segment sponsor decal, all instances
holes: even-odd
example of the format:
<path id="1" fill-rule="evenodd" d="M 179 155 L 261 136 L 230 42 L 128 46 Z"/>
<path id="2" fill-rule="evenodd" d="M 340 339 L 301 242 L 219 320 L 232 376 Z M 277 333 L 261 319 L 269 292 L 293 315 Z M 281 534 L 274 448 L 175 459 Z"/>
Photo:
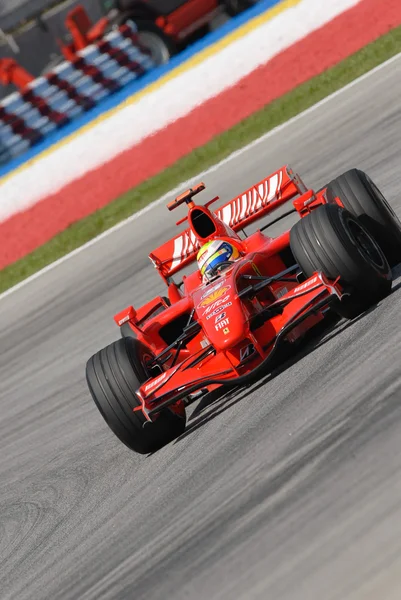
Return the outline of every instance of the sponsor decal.
<path id="1" fill-rule="evenodd" d="M 223 298 L 221 298 L 212 304 L 207 307 L 206 308 L 203 314 L 207 314 L 214 310 L 216 308 L 222 305 L 224 303 L 229 301 L 230 295 L 228 295 Z"/>
<path id="2" fill-rule="evenodd" d="M 221 312 L 220 314 L 216 316 L 215 323 L 217 323 L 223 319 L 225 319 L 226 315 L 226 313 L 225 312 Z"/>
<path id="3" fill-rule="evenodd" d="M 313 279 L 309 280 L 303 284 L 301 285 L 296 287 L 293 291 L 294 294 L 296 294 L 305 290 L 309 287 L 311 287 L 318 283 L 318 278 L 316 275 Z"/>
<path id="4" fill-rule="evenodd" d="M 218 314 L 230 306 L 232 306 L 232 302 L 228 302 L 218 307 L 210 314 L 207 314 L 206 317 L 207 320 Z"/>
<path id="5" fill-rule="evenodd" d="M 224 328 L 229 325 L 229 320 L 230 319 L 226 318 L 215 325 L 216 332 Z"/>
<path id="6" fill-rule="evenodd" d="M 255 349 L 253 344 L 250 344 L 240 349 L 240 360 L 241 362 L 248 358 L 250 356 L 255 352 Z"/>
<path id="7" fill-rule="evenodd" d="M 229 329 L 227 326 L 224 330 L 223 328 L 223 332 L 226 336 L 228 334 L 230 330 Z"/>
<path id="8" fill-rule="evenodd" d="M 201 295 L 201 300 L 213 292 L 217 290 L 223 285 L 224 281 L 224 279 L 218 283 L 213 286 L 208 286 L 206 290 L 202 296 Z"/>
<path id="9" fill-rule="evenodd" d="M 167 375 L 167 374 L 165 371 L 163 374 L 159 376 L 151 382 L 145 386 L 145 392 L 152 389 L 161 383 L 166 379 Z"/>
<path id="10" fill-rule="evenodd" d="M 120 326 L 122 325 L 126 322 L 130 320 L 130 316 L 128 315 L 125 316 L 125 317 L 118 321 L 118 325 Z"/>
<path id="11" fill-rule="evenodd" d="M 204 298 L 198 306 L 198 308 L 202 308 L 207 307 L 214 303 L 223 296 L 227 293 L 231 286 L 225 286 L 212 292 L 205 298 Z"/>

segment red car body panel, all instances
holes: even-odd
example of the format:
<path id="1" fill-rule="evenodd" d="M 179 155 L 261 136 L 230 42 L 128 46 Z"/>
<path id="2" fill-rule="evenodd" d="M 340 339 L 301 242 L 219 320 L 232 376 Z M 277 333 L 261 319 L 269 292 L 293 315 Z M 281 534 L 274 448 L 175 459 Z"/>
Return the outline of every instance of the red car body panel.
<path id="1" fill-rule="evenodd" d="M 292 212 L 297 212 L 301 218 L 319 205 L 327 202 L 324 189 L 316 193 L 306 187 L 298 175 L 285 166 L 214 211 L 208 207 L 219 198 L 214 198 L 203 206 L 194 203 L 192 197 L 204 188 L 203 184 L 184 193 L 168 206 L 170 211 L 185 202 L 189 208 L 187 216 L 178 223 L 188 220 L 189 227 L 151 252 L 150 258 L 167 286 L 169 299 L 158 297 L 136 310 L 131 306 L 114 317 L 118 325 L 129 323 L 133 333 L 150 349 L 153 376 L 136 391 L 146 420 L 154 420 L 162 408 L 183 412 L 183 398 L 200 391 L 209 392 L 222 385 L 233 387 L 244 383 L 267 367 L 277 347 L 283 340 L 291 344 L 303 336 L 322 319 L 332 303 L 341 299 L 342 291 L 338 281 L 330 281 L 320 272 L 300 282 L 296 265 L 286 265 L 285 254 L 289 252 L 289 230 L 274 239 L 258 231 L 242 239 L 239 233 L 243 228 L 292 200 Z M 239 249 L 242 256 L 210 283 L 203 283 L 198 270 L 183 278 L 181 287 L 173 279 L 173 275 L 196 260 L 197 251 L 204 243 L 215 238 L 227 239 Z"/>
<path id="2" fill-rule="evenodd" d="M 171 11 L 164 14 L 158 14 L 158 9 L 149 3 L 149 14 L 147 19 L 155 24 L 167 36 L 177 45 L 205 26 L 211 23 L 214 18 L 221 10 L 221 3 L 217 0 L 188 0 L 177 4 Z M 67 15 L 65 22 L 66 27 L 70 34 L 72 39 L 71 43 L 65 44 L 60 44 L 63 53 L 67 60 L 73 60 L 78 51 L 93 43 L 102 39 L 108 29 L 115 18 L 115 11 L 111 11 L 109 15 L 102 18 L 93 25 L 90 20 L 85 9 L 82 5 L 76 5 Z M 137 8 L 133 2 L 132 7 L 126 13 L 126 18 L 134 21 L 139 19 L 143 21 L 142 10 Z M 146 0 L 137 4 L 146 8 L 148 4 Z"/>
<path id="3" fill-rule="evenodd" d="M 184 39 L 202 27 L 210 23 L 219 10 L 220 4 L 218 0 L 189 0 L 176 9 L 168 15 L 158 17 L 155 22 L 164 32 L 167 35 L 177 42 Z"/>

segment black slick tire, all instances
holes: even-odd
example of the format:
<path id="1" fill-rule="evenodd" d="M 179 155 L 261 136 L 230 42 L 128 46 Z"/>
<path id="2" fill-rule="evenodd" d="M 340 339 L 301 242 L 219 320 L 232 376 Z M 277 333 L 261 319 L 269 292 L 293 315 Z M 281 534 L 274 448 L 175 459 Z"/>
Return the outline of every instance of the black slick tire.
<path id="1" fill-rule="evenodd" d="M 374 239 L 361 224 L 358 219 L 349 212 L 335 204 L 327 204 L 319 207 L 295 224 L 290 233 L 290 246 L 296 260 L 306 277 L 312 276 L 314 272 L 320 271 L 329 278 L 334 280 L 340 277 L 340 283 L 348 295 L 334 308 L 338 314 L 346 318 L 353 318 L 390 293 L 392 282 L 391 270 L 381 249 Z"/>
<path id="2" fill-rule="evenodd" d="M 140 42 L 150 53 L 150 55 L 156 65 L 166 64 L 177 51 L 177 49 L 172 39 L 167 36 L 160 28 L 151 21 L 141 20 L 135 20 L 138 30 L 138 37 Z"/>
<path id="3" fill-rule="evenodd" d="M 345 208 L 350 212 L 355 215 L 376 240 L 382 249 L 391 268 L 401 262 L 401 222 L 379 189 L 366 173 L 355 168 L 348 171 L 331 181 L 328 185 L 326 194 L 329 202 L 334 202 L 337 196 Z"/>
<path id="4" fill-rule="evenodd" d="M 147 422 L 142 412 L 133 410 L 141 404 L 135 392 L 148 377 L 144 365 L 151 355 L 147 348 L 138 340 L 131 338 L 123 338 L 111 344 L 91 357 L 87 363 L 86 370 L 87 383 L 93 399 L 104 419 L 116 436 L 130 449 L 140 454 L 148 454 L 161 448 L 182 434 L 185 428 L 185 417 L 179 416 L 168 409 L 160 413 L 159 417 L 152 423 Z"/>

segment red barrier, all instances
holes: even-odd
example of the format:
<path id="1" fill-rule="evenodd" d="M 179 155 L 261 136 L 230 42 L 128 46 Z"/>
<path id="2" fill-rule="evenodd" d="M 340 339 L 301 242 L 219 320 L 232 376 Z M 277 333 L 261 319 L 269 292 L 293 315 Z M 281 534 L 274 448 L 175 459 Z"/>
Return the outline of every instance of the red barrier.
<path id="1" fill-rule="evenodd" d="M 34 80 L 34 77 L 18 64 L 16 60 L 9 58 L 2 58 L 0 61 L 0 83 L 5 86 L 10 85 L 15 85 L 17 88 L 22 89 L 29 83 Z"/>

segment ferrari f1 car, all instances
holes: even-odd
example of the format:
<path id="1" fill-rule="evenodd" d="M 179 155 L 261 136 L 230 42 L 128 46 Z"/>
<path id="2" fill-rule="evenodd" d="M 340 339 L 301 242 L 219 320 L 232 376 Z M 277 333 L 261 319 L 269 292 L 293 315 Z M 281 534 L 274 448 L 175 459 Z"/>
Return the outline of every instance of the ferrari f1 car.
<path id="1" fill-rule="evenodd" d="M 392 286 L 392 267 L 401 261 L 401 223 L 377 187 L 365 173 L 356 169 L 349 170 L 318 191 L 308 189 L 298 175 L 285 166 L 213 212 L 209 207 L 218 197 L 201 205 L 194 203 L 194 196 L 206 188 L 202 183 L 185 192 L 168 205 L 169 211 L 187 203 L 188 214 L 176 224 L 188 223 L 187 228 L 152 252 L 149 257 L 168 288 L 166 297 L 156 297 L 140 308 L 128 307 L 114 317 L 123 337 L 90 357 L 86 372 L 89 389 L 100 412 L 116 436 L 131 449 L 141 454 L 155 451 L 179 436 L 185 430 L 187 401 L 217 389 L 243 386 L 268 373 L 280 347 L 297 343 L 332 310 L 350 320 L 389 294 Z M 214 238 L 227 240 L 238 249 L 240 257 L 234 262 L 226 264 L 205 282 L 198 269 L 176 281 L 173 276 L 195 261 L 199 248 Z M 291 229 L 274 238 L 262 232 L 290 213 L 297 213 L 300 218 Z M 288 203 L 289 209 L 253 234 L 246 236 L 245 227 Z"/>

